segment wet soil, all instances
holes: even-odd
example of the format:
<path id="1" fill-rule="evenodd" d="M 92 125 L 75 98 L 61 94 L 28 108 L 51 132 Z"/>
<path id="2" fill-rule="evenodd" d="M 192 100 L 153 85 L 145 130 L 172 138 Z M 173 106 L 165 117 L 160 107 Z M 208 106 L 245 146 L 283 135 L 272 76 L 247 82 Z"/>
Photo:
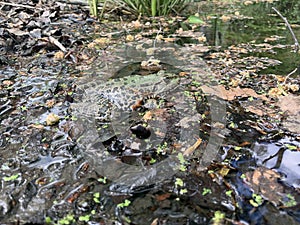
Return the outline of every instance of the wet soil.
<path id="1" fill-rule="evenodd" d="M 16 1 L 1 3 L 0 26 L 0 166 L 1 189 L 0 200 L 0 224 L 286 224 L 300 224 L 300 182 L 299 165 L 300 161 L 299 110 L 299 71 L 289 73 L 300 64 L 289 39 L 274 37 L 262 43 L 244 39 L 227 43 L 235 37 L 228 30 L 246 23 L 255 24 L 245 13 L 258 6 L 267 16 L 271 9 L 265 2 L 247 6 L 237 5 L 234 9 L 225 5 L 228 21 L 221 14 L 223 5 L 216 7 L 215 18 L 211 19 L 207 16 L 206 25 L 190 25 L 184 17 L 136 19 L 118 11 L 118 15 L 111 13 L 100 22 L 89 16 L 89 10 L 84 5 L 55 1 Z M 158 114 L 158 123 L 167 124 L 168 133 L 161 132 L 164 137 L 159 145 L 146 151 L 130 147 L 124 151 L 122 143 L 126 140 L 117 135 L 105 142 L 99 141 L 99 134 L 94 118 L 75 116 L 71 106 L 86 100 L 82 96 L 82 85 L 131 75 L 135 73 L 144 74 L 144 70 L 137 66 L 152 56 L 160 60 L 165 70 L 186 77 L 195 77 L 201 73 L 201 82 L 194 82 L 189 86 L 188 99 L 193 99 L 192 106 L 197 113 L 195 117 L 181 118 L 171 113 L 173 105 L 166 103 L 165 108 L 147 114 L 150 121 Z M 260 32 L 262 40 L 274 35 L 273 30 L 268 33 Z M 138 130 L 136 136 L 148 138 Z M 206 4 L 200 5 L 197 10 L 205 10 Z M 284 71 L 278 64 L 285 65 L 291 61 Z M 275 56 L 287 54 L 287 60 Z M 198 126 L 190 125 L 196 118 Z M 215 22 L 222 24 L 217 28 Z M 180 140 L 174 139 L 180 134 Z M 141 103 L 136 108 L 143 108 Z"/>

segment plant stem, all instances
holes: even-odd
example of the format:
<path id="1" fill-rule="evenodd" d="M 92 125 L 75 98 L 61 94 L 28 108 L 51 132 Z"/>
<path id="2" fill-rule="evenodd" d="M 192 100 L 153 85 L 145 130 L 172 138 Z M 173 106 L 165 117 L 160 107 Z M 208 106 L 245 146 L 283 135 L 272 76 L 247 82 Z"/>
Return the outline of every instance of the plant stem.
<path id="1" fill-rule="evenodd" d="M 151 0 L 151 13 L 153 17 L 156 15 L 156 11 L 157 7 L 156 2 L 157 4 L 156 0 Z"/>

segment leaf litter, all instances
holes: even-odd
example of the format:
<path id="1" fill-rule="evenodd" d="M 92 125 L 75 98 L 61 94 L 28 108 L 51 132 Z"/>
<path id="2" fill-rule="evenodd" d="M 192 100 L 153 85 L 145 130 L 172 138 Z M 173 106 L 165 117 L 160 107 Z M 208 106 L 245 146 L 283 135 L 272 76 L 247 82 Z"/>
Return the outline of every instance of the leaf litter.
<path id="1" fill-rule="evenodd" d="M 208 223 L 213 220 L 228 223 L 256 223 L 269 220 L 276 214 L 278 221 L 283 218 L 295 224 L 299 217 L 295 216 L 299 202 L 299 175 L 291 172 L 292 168 L 298 168 L 297 164 L 289 165 L 283 160 L 291 153 L 299 155 L 296 151 L 289 149 L 281 150 L 274 147 L 275 152 L 259 155 L 252 146 L 258 143 L 278 144 L 278 140 L 289 138 L 286 144 L 299 147 L 299 120 L 298 93 L 299 80 L 295 75 L 282 79 L 277 75 L 267 74 L 264 70 L 281 64 L 280 60 L 250 55 L 254 53 L 275 53 L 290 46 L 276 43 L 284 38 L 277 36 L 266 36 L 263 43 L 251 42 L 229 46 L 223 49 L 206 45 L 209 40 L 207 32 L 203 32 L 210 23 L 202 24 L 198 18 L 193 18 L 197 23 L 190 24 L 186 18 L 174 17 L 171 21 L 158 17 L 156 22 L 149 18 L 120 23 L 106 20 L 102 24 L 89 17 L 85 6 L 60 1 L 56 2 L 15 1 L 14 3 L 1 5 L 1 19 L 7 23 L 0 29 L 1 59 L 1 108 L 1 133 L 0 137 L 2 188 L 1 200 L 3 207 L 1 214 L 4 223 L 43 223 L 47 220 L 53 222 L 78 222 L 88 214 L 91 221 L 108 224 L 116 221 L 123 222 L 129 218 L 134 224 L 163 224 Z M 115 187 L 113 182 L 109 180 L 104 184 L 98 181 L 101 177 L 94 166 L 84 158 L 77 143 L 83 128 L 68 111 L 69 105 L 75 98 L 77 79 L 84 77 L 107 79 L 102 68 L 108 68 L 116 62 L 123 62 L 113 71 L 121 71 L 122 67 L 131 63 L 130 59 L 118 54 L 120 41 L 137 44 L 136 50 L 140 50 L 140 43 L 165 43 L 179 43 L 186 38 L 193 43 L 184 45 L 184 51 L 189 52 L 191 64 L 203 56 L 216 76 L 205 78 L 214 85 L 193 87 L 201 124 L 199 137 L 194 137 L 184 153 L 190 157 L 182 162 L 187 171 L 182 171 L 160 185 L 136 187 Z M 227 123 L 223 130 L 225 141 L 220 150 L 220 161 L 213 163 L 204 170 L 200 170 L 198 158 L 207 144 L 211 128 L 209 106 L 204 100 L 209 96 L 225 100 L 228 106 Z M 150 163 L 152 154 L 131 153 L 117 156 L 117 160 Z M 233 15 L 221 15 L 220 19 L 225 23 L 236 20 L 252 19 L 234 11 Z M 267 210 L 271 214 L 256 216 L 257 209 Z M 94 202 L 94 193 L 101 193 L 98 201 Z M 144 50 L 152 56 L 151 44 Z M 118 210 L 117 204 L 131 202 Z M 155 117 L 145 114 L 146 119 L 151 121 Z M 252 5 L 254 1 L 244 1 L 244 5 Z M 181 186 L 176 185 L 176 178 L 182 181 Z M 189 121 L 181 121 L 188 129 Z M 240 178 L 241 173 L 245 174 L 246 181 Z M 137 59 L 145 61 L 145 55 Z M 158 161 L 166 156 L 158 156 Z M 109 193 L 114 188 L 119 191 Z M 258 196 L 263 196 L 264 204 Z M 52 119 L 46 115 L 55 115 Z M 258 166 L 256 160 L 263 164 Z M 282 210 L 288 214 L 281 215 Z"/>

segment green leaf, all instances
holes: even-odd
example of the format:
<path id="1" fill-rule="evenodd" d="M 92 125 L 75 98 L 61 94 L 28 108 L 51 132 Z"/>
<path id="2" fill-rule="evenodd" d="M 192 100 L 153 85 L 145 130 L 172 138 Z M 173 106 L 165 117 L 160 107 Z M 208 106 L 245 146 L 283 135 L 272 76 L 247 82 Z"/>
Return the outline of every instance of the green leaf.
<path id="1" fill-rule="evenodd" d="M 52 223 L 52 221 L 50 217 L 46 217 L 45 220 L 46 225 L 47 224 Z"/>
<path id="2" fill-rule="evenodd" d="M 238 151 L 242 149 L 243 148 L 239 146 L 235 146 L 234 149 L 234 150 Z"/>
<path id="3" fill-rule="evenodd" d="M 188 192 L 186 188 L 182 189 L 181 188 L 180 193 L 181 195 L 187 193 Z"/>
<path id="4" fill-rule="evenodd" d="M 123 203 L 119 203 L 117 206 L 117 207 L 121 208 L 129 206 L 131 202 L 130 200 L 126 199 Z"/>
<path id="5" fill-rule="evenodd" d="M 180 165 L 179 170 L 183 172 L 185 172 L 187 169 L 185 165 Z"/>
<path id="6" fill-rule="evenodd" d="M 180 164 L 184 164 L 186 162 L 182 153 L 178 153 L 178 155 L 177 156 L 180 162 Z"/>
<path id="7" fill-rule="evenodd" d="M 294 197 L 295 196 L 290 195 L 292 194 L 287 194 L 287 198 L 290 200 L 286 202 L 283 204 L 287 207 L 291 207 L 297 205 L 297 203 Z"/>
<path id="8" fill-rule="evenodd" d="M 104 184 L 106 184 L 107 181 L 105 180 L 108 178 L 104 177 L 102 178 L 98 178 L 98 181 Z M 100 195 L 100 194 L 99 193 L 99 195 Z"/>
<path id="9" fill-rule="evenodd" d="M 205 196 L 207 194 L 211 194 L 212 193 L 211 189 L 207 188 L 203 188 L 203 190 L 202 195 Z"/>
<path id="10" fill-rule="evenodd" d="M 90 219 L 90 215 L 84 215 L 86 216 L 81 216 L 79 217 L 79 221 L 81 221 L 88 222 Z"/>
<path id="11" fill-rule="evenodd" d="M 182 179 L 178 178 L 176 178 L 175 184 L 176 186 L 180 186 L 180 187 L 184 186 L 184 183 Z"/>
<path id="12" fill-rule="evenodd" d="M 257 207 L 260 205 L 257 203 L 252 199 L 249 201 L 252 206 Z"/>
<path id="13" fill-rule="evenodd" d="M 223 221 L 225 217 L 225 213 L 222 213 L 221 211 L 217 211 L 214 213 L 214 217 L 212 218 L 213 222 L 214 225 L 218 225 L 221 224 L 219 225 L 223 224 Z"/>
<path id="14" fill-rule="evenodd" d="M 152 158 L 151 157 L 150 164 L 154 164 L 156 161 L 156 159 Z"/>
<path id="15" fill-rule="evenodd" d="M 95 203 L 100 203 L 99 197 L 100 199 L 100 194 L 101 193 L 97 192 L 93 194 L 93 199 Z"/>
<path id="16" fill-rule="evenodd" d="M 235 128 L 235 124 L 236 123 L 232 122 L 229 124 L 229 128 Z"/>
<path id="17" fill-rule="evenodd" d="M 205 22 L 198 17 L 193 15 L 192 15 L 188 17 L 188 22 L 192 24 L 204 24 Z"/>
<path id="18" fill-rule="evenodd" d="M 97 198 L 93 198 L 94 202 L 96 203 L 100 203 L 100 200 Z"/>
<path id="19" fill-rule="evenodd" d="M 286 147 L 290 150 L 297 150 L 297 146 L 291 145 L 289 144 L 285 144 Z"/>
<path id="20" fill-rule="evenodd" d="M 264 201 L 262 197 L 263 196 L 261 196 L 257 194 L 252 194 L 252 199 L 250 200 L 250 204 L 255 207 L 256 207 L 260 206 L 263 202 Z"/>
<path id="21" fill-rule="evenodd" d="M 231 195 L 233 191 L 232 190 L 228 190 L 227 192 L 226 190 L 226 195 L 230 197 L 231 197 Z"/>
<path id="22" fill-rule="evenodd" d="M 4 177 L 3 180 L 6 181 L 12 181 L 17 179 L 19 175 L 20 174 L 14 174 L 16 175 L 12 175 L 9 177 Z"/>

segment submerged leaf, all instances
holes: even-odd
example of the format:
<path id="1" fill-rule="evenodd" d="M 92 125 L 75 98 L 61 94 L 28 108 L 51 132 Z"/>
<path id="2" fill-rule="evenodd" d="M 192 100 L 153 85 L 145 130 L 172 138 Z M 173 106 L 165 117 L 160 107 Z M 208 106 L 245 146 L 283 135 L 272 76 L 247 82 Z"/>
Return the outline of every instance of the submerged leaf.
<path id="1" fill-rule="evenodd" d="M 251 187 L 257 195 L 254 196 L 258 196 L 258 194 L 262 195 L 267 199 L 272 202 L 276 205 L 280 204 L 280 203 L 282 196 L 283 190 L 284 192 L 283 187 L 277 180 L 281 177 L 278 173 L 273 170 L 263 167 L 258 167 L 256 170 L 249 172 L 246 173 L 247 181 Z M 259 201 L 258 197 L 257 199 L 253 199 L 259 204 L 258 199 Z M 253 201 L 251 204 L 254 206 Z"/>
<path id="2" fill-rule="evenodd" d="M 4 177 L 3 180 L 6 181 L 12 181 L 17 179 L 19 175 L 20 174 L 14 174 L 16 175 L 12 175 L 9 177 Z"/>

